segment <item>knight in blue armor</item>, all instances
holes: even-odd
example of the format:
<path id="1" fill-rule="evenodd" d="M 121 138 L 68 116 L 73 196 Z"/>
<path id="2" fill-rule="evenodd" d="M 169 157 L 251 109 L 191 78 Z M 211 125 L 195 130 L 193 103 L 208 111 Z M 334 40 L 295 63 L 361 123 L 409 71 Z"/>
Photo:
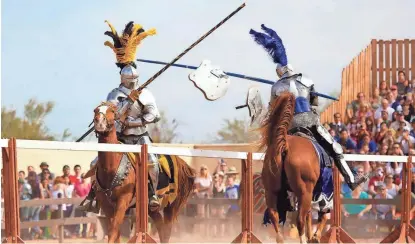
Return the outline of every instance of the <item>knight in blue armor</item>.
<path id="1" fill-rule="evenodd" d="M 295 73 L 293 67 L 289 64 L 284 45 L 281 39 L 275 31 L 262 24 L 261 27 L 265 34 L 251 29 L 249 34 L 254 38 L 255 42 L 263 47 L 271 57 L 276 66 L 276 70 L 279 80 L 272 85 L 271 92 L 270 104 L 283 92 L 288 91 L 294 94 L 296 98 L 294 115 L 290 131 L 301 131 L 310 132 L 316 140 L 334 160 L 335 163 L 351 190 L 353 190 L 359 185 L 368 179 L 368 175 L 358 176 L 356 172 L 350 168 L 344 158 L 341 145 L 335 141 L 328 131 L 321 125 L 318 112 L 311 106 L 318 106 L 318 97 L 313 94 L 315 90 L 314 84 L 312 80 L 305 77 L 300 73 Z"/>

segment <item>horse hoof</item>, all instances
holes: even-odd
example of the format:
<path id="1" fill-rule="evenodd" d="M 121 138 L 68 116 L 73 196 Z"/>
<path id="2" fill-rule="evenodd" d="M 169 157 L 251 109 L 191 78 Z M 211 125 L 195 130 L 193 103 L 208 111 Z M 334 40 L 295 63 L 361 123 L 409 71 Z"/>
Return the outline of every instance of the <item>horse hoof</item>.
<path id="1" fill-rule="evenodd" d="M 277 234 L 276 241 L 278 243 L 284 243 L 283 237 L 279 234 Z"/>
<path id="2" fill-rule="evenodd" d="M 308 243 L 320 243 L 318 239 L 316 237 L 312 237 L 311 239 L 306 242 Z"/>

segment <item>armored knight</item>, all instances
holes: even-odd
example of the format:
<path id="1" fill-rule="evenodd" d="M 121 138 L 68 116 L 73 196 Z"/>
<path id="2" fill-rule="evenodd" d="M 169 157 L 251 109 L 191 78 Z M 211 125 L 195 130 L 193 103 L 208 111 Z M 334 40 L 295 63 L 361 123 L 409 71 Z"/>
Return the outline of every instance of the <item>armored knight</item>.
<path id="1" fill-rule="evenodd" d="M 117 135 L 119 141 L 126 144 L 151 144 L 152 141 L 147 130 L 147 124 L 156 123 L 160 118 L 160 114 L 156 104 L 155 98 L 149 90 L 145 88 L 137 92 L 139 75 L 134 62 L 135 56 L 136 48 L 145 37 L 155 34 L 155 29 L 144 31 L 140 25 L 129 22 L 126 26 L 122 36 L 119 37 L 111 24 L 106 21 L 111 29 L 111 32 L 108 31 L 104 33 L 113 38 L 114 44 L 107 41 L 103 44 L 113 49 L 116 55 L 117 61 L 116 65 L 121 69 L 120 74 L 120 78 L 121 84 L 107 95 L 107 100 L 117 106 L 117 110 L 118 118 L 115 123 Z M 153 154 L 149 154 L 149 178 L 151 179 L 149 183 L 149 201 L 150 209 L 156 209 L 160 206 L 156 191 L 158 183 L 159 169 L 159 164 L 158 157 Z M 92 187 L 89 194 L 86 199 L 90 201 L 91 205 L 95 197 L 95 189 Z M 128 113 L 126 119 L 122 122 L 120 118 L 124 113 Z M 90 210 L 88 207 L 80 206 L 80 210 Z M 97 163 L 97 158 L 91 163 L 91 167 Z"/>
<path id="2" fill-rule="evenodd" d="M 348 165 L 344 158 L 341 145 L 335 141 L 326 128 L 321 125 L 318 113 L 311 106 L 318 106 L 318 98 L 314 93 L 314 84 L 312 80 L 306 78 L 300 73 L 295 73 L 292 66 L 288 62 L 287 56 L 282 41 L 275 31 L 261 24 L 261 28 L 267 33 L 261 33 L 251 29 L 250 33 L 256 42 L 263 47 L 272 58 L 276 66 L 276 72 L 279 80 L 272 85 L 271 92 L 271 96 L 270 100 L 271 104 L 283 91 L 288 91 L 294 94 L 296 98 L 294 116 L 290 131 L 300 131 L 311 132 L 312 135 L 334 160 L 335 163 L 349 187 L 353 190 L 359 185 L 367 180 L 369 176 L 358 176 Z"/>

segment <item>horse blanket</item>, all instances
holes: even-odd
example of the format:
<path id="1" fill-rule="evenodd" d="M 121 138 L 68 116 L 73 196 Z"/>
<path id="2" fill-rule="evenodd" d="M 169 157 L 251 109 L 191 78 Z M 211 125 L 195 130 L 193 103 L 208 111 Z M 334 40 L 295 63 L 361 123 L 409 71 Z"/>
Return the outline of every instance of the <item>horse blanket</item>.
<path id="1" fill-rule="evenodd" d="M 160 208 L 164 208 L 170 203 L 171 203 L 175 200 L 177 196 L 178 186 L 178 166 L 177 162 L 178 158 L 177 156 L 163 155 L 158 155 L 160 166 L 160 170 L 158 182 L 158 186 L 156 192 L 156 193 L 160 198 Z M 135 162 L 135 154 L 131 153 L 127 153 L 128 159 L 129 157 L 130 162 Z"/>

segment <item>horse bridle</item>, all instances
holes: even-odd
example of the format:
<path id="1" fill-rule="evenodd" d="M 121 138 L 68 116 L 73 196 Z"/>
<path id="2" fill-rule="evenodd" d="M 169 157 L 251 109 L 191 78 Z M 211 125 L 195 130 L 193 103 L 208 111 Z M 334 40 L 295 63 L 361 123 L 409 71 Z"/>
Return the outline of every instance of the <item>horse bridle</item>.
<path id="1" fill-rule="evenodd" d="M 98 135 L 104 135 L 104 136 L 108 134 L 113 128 L 113 126 L 115 122 L 115 117 L 114 119 L 111 124 L 110 122 L 109 124 L 108 119 L 106 113 L 107 112 L 103 113 L 102 111 L 99 111 L 98 113 L 103 115 L 104 119 L 106 122 L 106 127 L 104 131 L 102 132 L 98 132 L 94 129 L 95 134 L 98 139 Z M 115 116 L 116 110 L 113 104 L 109 103 L 101 103 L 94 111 L 95 115 L 97 114 L 96 109 L 97 109 L 102 106 L 108 106 L 114 114 Z M 95 123 L 94 119 L 92 123 Z"/>

